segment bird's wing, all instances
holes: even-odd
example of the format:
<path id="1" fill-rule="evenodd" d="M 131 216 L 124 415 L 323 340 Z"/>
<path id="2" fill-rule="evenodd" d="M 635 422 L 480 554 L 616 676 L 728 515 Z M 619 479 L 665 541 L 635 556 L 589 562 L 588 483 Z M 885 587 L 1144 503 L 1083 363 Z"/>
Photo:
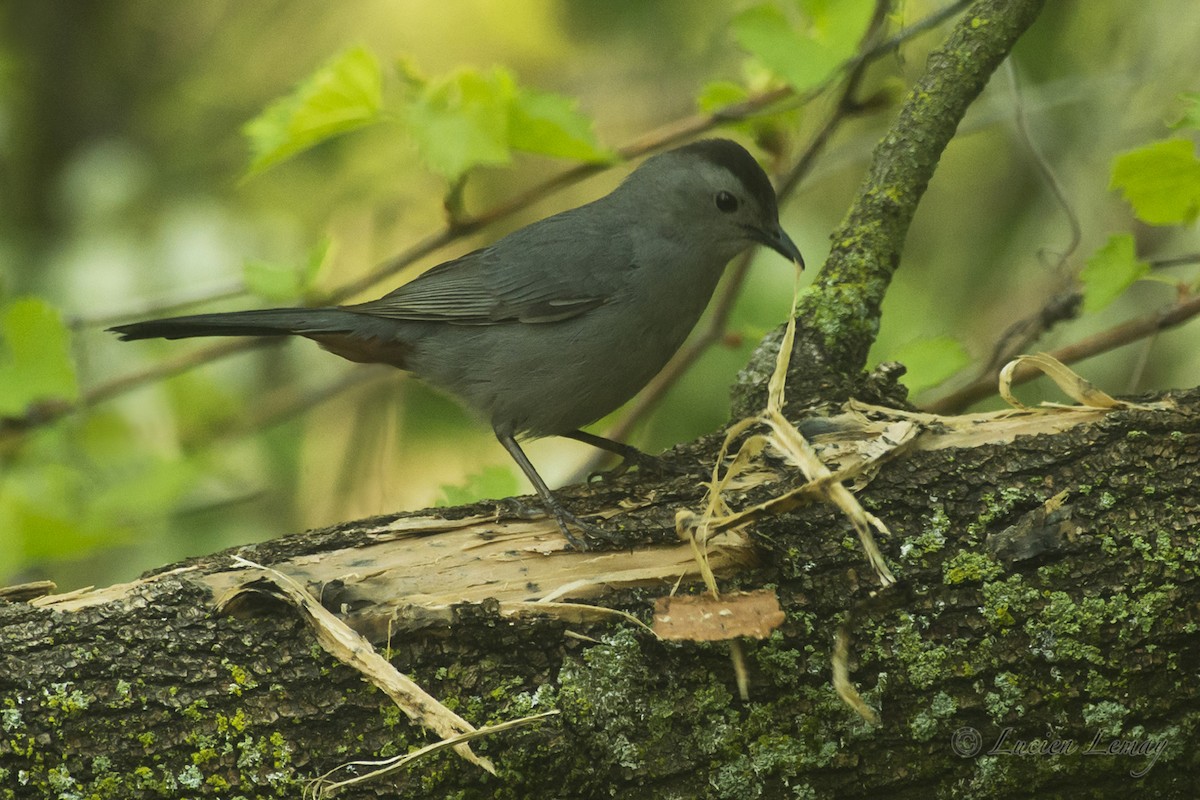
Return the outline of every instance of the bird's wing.
<path id="1" fill-rule="evenodd" d="M 572 318 L 609 301 L 613 282 L 604 280 L 603 271 L 586 268 L 616 256 L 611 239 L 606 241 L 568 223 L 567 215 L 558 215 L 517 232 L 493 245 L 435 267 L 376 301 L 346 307 L 354 312 L 393 319 L 441 322 L 466 325 L 485 325 L 509 322 L 548 323 Z"/>
<path id="2" fill-rule="evenodd" d="M 565 286 L 539 282 L 536 275 L 519 276 L 500 281 L 487 273 L 487 251 L 478 251 L 463 258 L 441 264 L 378 300 L 350 307 L 355 312 L 394 319 L 484 325 L 505 322 L 543 323 L 563 320 L 580 314 L 605 302 L 605 296 L 568 291 Z"/>

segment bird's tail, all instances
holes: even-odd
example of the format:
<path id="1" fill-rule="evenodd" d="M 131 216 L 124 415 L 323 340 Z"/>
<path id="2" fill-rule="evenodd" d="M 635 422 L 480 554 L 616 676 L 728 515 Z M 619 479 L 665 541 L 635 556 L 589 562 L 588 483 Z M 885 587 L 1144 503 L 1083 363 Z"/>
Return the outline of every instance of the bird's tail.
<path id="1" fill-rule="evenodd" d="M 173 339 L 212 336 L 275 336 L 337 333 L 354 330 L 355 314 L 336 308 L 286 308 L 203 314 L 151 320 L 112 327 L 109 330 L 119 335 L 122 340 L 157 338 Z"/>

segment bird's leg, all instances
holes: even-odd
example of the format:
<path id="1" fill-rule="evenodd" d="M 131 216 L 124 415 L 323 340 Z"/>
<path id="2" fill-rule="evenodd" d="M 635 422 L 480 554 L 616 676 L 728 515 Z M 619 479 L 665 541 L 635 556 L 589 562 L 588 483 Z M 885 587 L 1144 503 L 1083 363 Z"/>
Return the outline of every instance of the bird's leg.
<path id="1" fill-rule="evenodd" d="M 571 531 L 571 526 L 575 526 L 587 536 L 611 542 L 621 541 L 614 534 L 598 526 L 583 521 L 565 509 L 554 496 L 512 435 L 495 431 L 497 438 L 516 462 L 533 485 L 547 510 L 555 519 L 561 531 L 572 547 L 578 550 L 588 550 L 589 546 L 585 540 L 578 537 Z"/>
<path id="2" fill-rule="evenodd" d="M 662 473 L 664 466 L 662 460 L 646 453 L 630 445 L 581 430 L 575 430 L 561 435 L 615 454 L 622 458 L 621 463 L 605 474 L 612 476 L 619 476 L 625 472 L 631 467 L 636 467 L 641 473 Z"/>

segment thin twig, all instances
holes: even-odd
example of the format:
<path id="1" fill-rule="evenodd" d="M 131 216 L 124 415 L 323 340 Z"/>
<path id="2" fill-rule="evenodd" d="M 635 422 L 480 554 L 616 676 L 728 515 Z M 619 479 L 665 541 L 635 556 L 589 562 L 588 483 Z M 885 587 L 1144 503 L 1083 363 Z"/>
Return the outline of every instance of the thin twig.
<path id="1" fill-rule="evenodd" d="M 1000 338 L 985 369 L 967 385 L 925 406 L 927 410 L 937 413 L 953 413 L 994 394 L 999 370 L 1006 362 L 1027 348 L 1029 344 L 1059 322 L 1076 317 L 1083 295 L 1074 287 L 1062 286 L 1038 311 L 1010 327 Z M 1159 319 L 1172 319 L 1188 302 L 1184 301 L 1172 309 L 1118 326 L 1055 352 L 1063 363 L 1120 347 L 1138 338 L 1152 337 L 1161 329 L 1179 324 L 1182 320 L 1154 327 Z M 1061 272 L 1067 258 L 1078 248 L 1081 237 L 1078 219 L 1061 186 L 1029 135 L 1023 101 L 1016 83 L 1014 71 L 1010 64 L 1009 71 L 1017 96 L 1017 111 L 1018 129 L 1034 156 L 1034 161 L 1066 215 L 1072 231 L 1071 242 L 1055 266 Z M 1155 270 L 1200 263 L 1200 252 L 1173 257 L 1150 260 L 1151 269 Z M 1130 392 L 1136 386 L 1146 365 L 1149 353 L 1149 347 L 1140 356 L 1130 383 Z M 1015 382 L 1021 383 L 1036 377 L 1036 373 L 1018 371 Z M 1063 283 L 1073 282 L 1073 275 L 1063 277 Z M 1087 354 L 1075 356 L 1075 352 Z"/>
<path id="2" fill-rule="evenodd" d="M 1126 394 L 1134 394 L 1141 381 L 1149 362 L 1151 354 L 1158 339 L 1158 331 L 1155 331 L 1144 340 L 1140 347 L 1128 381 L 1126 385 Z"/>
<path id="3" fill-rule="evenodd" d="M 1149 262 L 1151 269 L 1155 270 L 1179 266 L 1192 265 L 1200 263 L 1200 253 L 1193 253 L 1175 257 L 1158 259 L 1153 259 Z"/>

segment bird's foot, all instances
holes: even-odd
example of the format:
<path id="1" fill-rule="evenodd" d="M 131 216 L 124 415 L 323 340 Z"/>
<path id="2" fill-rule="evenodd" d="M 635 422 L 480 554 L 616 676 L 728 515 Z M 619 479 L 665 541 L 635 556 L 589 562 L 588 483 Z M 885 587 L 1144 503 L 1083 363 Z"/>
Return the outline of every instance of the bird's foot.
<path id="1" fill-rule="evenodd" d="M 593 549 L 593 544 L 599 542 L 614 544 L 622 544 L 623 540 L 620 535 L 595 524 L 582 520 L 557 503 L 546 505 L 540 508 L 523 503 L 515 498 L 505 498 L 500 502 L 513 517 L 527 520 L 544 518 L 548 514 L 553 517 L 572 549 L 582 552 Z"/>
<path id="2" fill-rule="evenodd" d="M 531 520 L 540 518 L 545 515 L 545 511 L 541 508 L 522 502 L 517 498 L 513 497 L 507 497 L 496 500 L 498 512 L 504 513 L 507 516 L 523 520 Z"/>

